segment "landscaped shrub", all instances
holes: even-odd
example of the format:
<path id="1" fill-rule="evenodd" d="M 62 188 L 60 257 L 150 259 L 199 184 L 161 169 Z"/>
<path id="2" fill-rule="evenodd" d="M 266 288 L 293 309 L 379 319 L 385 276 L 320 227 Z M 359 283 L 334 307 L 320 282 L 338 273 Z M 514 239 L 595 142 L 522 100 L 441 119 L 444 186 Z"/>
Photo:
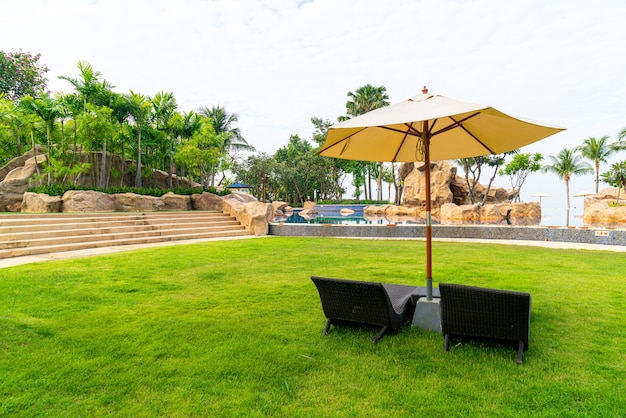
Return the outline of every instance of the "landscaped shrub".
<path id="1" fill-rule="evenodd" d="M 146 188 L 124 187 L 116 187 L 105 189 L 94 187 L 88 187 L 77 185 L 64 185 L 52 184 L 50 185 L 42 185 L 30 188 L 26 191 L 45 194 L 51 196 L 61 196 L 66 192 L 72 190 L 91 190 L 109 194 L 132 193 L 157 197 L 160 197 L 169 192 L 172 192 L 179 195 L 186 195 L 199 194 L 204 191 L 221 196 L 229 195 L 232 192 L 228 189 L 219 192 L 214 186 L 204 190 L 202 189 L 177 188 L 169 189 Z"/>

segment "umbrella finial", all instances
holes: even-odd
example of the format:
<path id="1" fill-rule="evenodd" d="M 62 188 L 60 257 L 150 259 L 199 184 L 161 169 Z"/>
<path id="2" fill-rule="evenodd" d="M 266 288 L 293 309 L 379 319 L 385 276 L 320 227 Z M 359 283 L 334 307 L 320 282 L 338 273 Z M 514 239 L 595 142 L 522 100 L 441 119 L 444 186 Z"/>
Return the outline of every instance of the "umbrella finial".
<path id="1" fill-rule="evenodd" d="M 426 86 L 424 86 L 424 88 L 422 90 L 422 94 L 427 94 L 428 92 L 428 90 Z"/>

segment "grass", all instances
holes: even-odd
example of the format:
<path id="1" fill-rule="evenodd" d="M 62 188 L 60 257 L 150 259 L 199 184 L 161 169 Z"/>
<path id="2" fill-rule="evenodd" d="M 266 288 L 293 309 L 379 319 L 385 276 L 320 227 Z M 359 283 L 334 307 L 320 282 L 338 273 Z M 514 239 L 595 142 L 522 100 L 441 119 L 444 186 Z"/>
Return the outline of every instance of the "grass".
<path id="1" fill-rule="evenodd" d="M 404 417 L 410 415 L 447 416 L 531 416 L 535 417 L 624 416 L 626 409 L 626 289 L 624 281 L 624 255 L 619 253 L 463 243 L 433 242 L 433 280 L 531 292 L 533 299 L 530 347 L 521 366 L 515 363 L 516 349 L 462 342 L 444 354 L 442 335 L 409 327 L 372 345 L 375 330 L 334 327 L 326 338 L 321 336 L 325 321 L 315 287 L 309 278 L 311 274 L 405 284 L 424 285 L 424 242 L 314 238 L 269 237 L 265 239 L 222 241 L 149 249 L 88 258 L 25 265 L 0 270 L 0 416 L 157 416 Z"/>

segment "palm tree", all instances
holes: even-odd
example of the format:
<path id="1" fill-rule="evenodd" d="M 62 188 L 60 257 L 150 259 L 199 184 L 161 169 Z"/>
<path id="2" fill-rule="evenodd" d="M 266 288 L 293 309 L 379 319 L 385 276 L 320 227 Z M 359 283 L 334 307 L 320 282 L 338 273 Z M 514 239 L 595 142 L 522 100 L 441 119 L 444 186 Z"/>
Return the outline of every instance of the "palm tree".
<path id="1" fill-rule="evenodd" d="M 618 135 L 618 141 L 622 141 L 625 137 L 626 139 L 626 127 L 622 129 Z"/>
<path id="2" fill-rule="evenodd" d="M 60 76 L 57 78 L 65 80 L 71 83 L 82 98 L 83 100 L 83 111 L 85 111 L 87 103 L 95 103 L 99 95 L 104 91 L 110 90 L 115 87 L 106 80 L 101 80 L 100 77 L 102 76 L 101 72 L 95 71 L 89 63 L 85 61 L 79 61 L 77 65 L 80 73 L 80 78 L 73 78 L 65 76 Z"/>
<path id="3" fill-rule="evenodd" d="M 366 84 L 353 92 L 348 92 L 347 95 L 350 99 L 346 104 L 347 115 L 354 117 L 385 106 L 389 106 L 389 99 L 384 86 L 375 87 L 370 84 Z"/>
<path id="4" fill-rule="evenodd" d="M 214 131 L 216 136 L 221 139 L 220 152 L 224 152 L 228 154 L 230 159 L 229 164 L 235 161 L 237 152 L 252 152 L 256 149 L 249 144 L 242 136 L 239 128 L 232 125 L 238 121 L 237 113 L 229 114 L 223 106 L 214 106 L 210 108 L 204 107 L 198 108 L 198 113 L 207 119 Z M 211 181 L 211 186 L 215 186 L 215 169 L 213 169 Z"/>
<path id="5" fill-rule="evenodd" d="M 137 162 L 136 160 L 137 169 L 135 183 L 135 187 L 140 188 L 142 187 L 142 150 L 141 145 L 142 135 L 142 127 L 148 122 L 150 113 L 152 109 L 150 98 L 138 93 L 136 93 L 131 90 L 128 97 L 130 106 L 129 111 L 136 125 L 137 145 Z"/>
<path id="6" fill-rule="evenodd" d="M 173 154 L 173 141 L 174 137 L 171 126 L 169 123 L 170 120 L 176 112 L 177 104 L 173 93 L 169 92 L 160 92 L 156 94 L 152 100 L 152 104 L 154 112 L 153 115 L 156 126 L 156 129 L 162 131 L 165 135 L 166 142 L 168 143 L 169 152 L 168 171 L 168 186 L 170 189 L 173 187 L 172 180 Z"/>
<path id="7" fill-rule="evenodd" d="M 21 101 L 28 110 L 39 117 L 44 122 L 46 129 L 47 151 L 47 163 L 48 167 L 52 167 L 51 152 L 52 144 L 51 140 L 52 130 L 56 119 L 61 116 L 61 112 L 57 103 L 50 95 L 40 90 L 38 99 L 27 95 Z M 51 184 L 51 173 L 48 169 L 47 183 Z"/>
<path id="8" fill-rule="evenodd" d="M 583 144 L 575 149 L 580 151 L 583 157 L 588 159 L 594 162 L 595 170 L 595 191 L 597 194 L 599 190 L 600 162 L 607 162 L 607 159 L 616 149 L 608 143 L 609 138 L 608 136 L 604 136 L 598 139 L 594 137 L 590 137 L 584 140 Z"/>
<path id="9" fill-rule="evenodd" d="M 576 154 L 577 148 L 571 150 L 567 148 L 563 148 L 556 157 L 554 156 L 548 156 L 548 158 L 551 162 L 551 164 L 545 165 L 542 170 L 545 172 L 551 172 L 557 175 L 560 179 L 564 180 L 566 188 L 567 209 L 566 226 L 569 226 L 570 197 L 569 186 L 569 182 L 572 175 L 578 175 L 592 173 L 593 169 L 591 165 L 582 161 L 580 156 Z"/>
<path id="10" fill-rule="evenodd" d="M 182 146 L 184 141 L 188 140 L 197 132 L 201 129 L 203 122 L 203 118 L 197 113 L 190 111 L 189 112 L 177 113 L 173 115 L 169 122 L 169 128 L 171 131 L 172 137 L 175 139 L 178 146 Z M 185 176 L 185 166 L 183 165 L 181 169 L 182 171 L 182 176 Z"/>
<path id="11" fill-rule="evenodd" d="M 375 87 L 370 84 L 366 84 L 353 92 L 348 92 L 347 95 L 350 99 L 346 104 L 346 111 L 348 116 L 353 117 L 369 112 L 369 111 L 384 107 L 389 105 L 389 99 L 384 86 Z M 377 199 L 382 201 L 382 163 L 377 163 L 375 170 L 377 173 L 377 178 L 378 194 Z M 371 172 L 370 168 L 368 166 L 368 172 Z M 371 197 L 371 185 L 370 187 L 370 199 Z"/>

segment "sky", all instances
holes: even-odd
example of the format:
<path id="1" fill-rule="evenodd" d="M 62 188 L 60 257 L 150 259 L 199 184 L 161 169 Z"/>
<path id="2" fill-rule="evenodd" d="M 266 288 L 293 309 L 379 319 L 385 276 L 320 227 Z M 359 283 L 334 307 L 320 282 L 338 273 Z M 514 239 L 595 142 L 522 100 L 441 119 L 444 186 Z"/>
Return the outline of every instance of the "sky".
<path id="1" fill-rule="evenodd" d="M 368 84 L 385 87 L 392 104 L 418 94 L 425 85 L 431 93 L 494 107 L 506 113 L 562 126 L 568 130 L 521 149 L 526 152 L 556 155 L 562 148 L 579 146 L 587 137 L 609 136 L 612 142 L 626 125 L 626 5 L 623 0 L 522 0 L 513 2 L 498 0 L 61 0 L 0 0 L 0 51 L 20 50 L 41 54 L 40 62 L 51 68 L 47 74 L 49 91 L 72 92 L 71 85 L 57 76 L 78 77 L 77 62 L 86 61 L 121 93 L 132 91 L 151 96 L 160 91 L 173 92 L 180 112 L 219 105 L 238 115 L 243 137 L 260 152 L 271 154 L 288 143 L 291 134 L 310 139 L 314 129 L 309 119 L 317 117 L 334 121 L 345 113 L 346 94 Z M 522 201 L 538 200 L 530 195 L 541 191 L 553 196 L 541 199 L 545 216 L 565 208 L 565 185 L 555 174 L 533 173 L 522 187 Z M 595 189 L 593 175 L 572 178 L 570 194 Z M 497 186 L 511 187 L 507 177 L 498 177 Z M 582 198 L 572 198 L 572 206 L 582 210 Z M 610 161 L 626 160 L 625 151 Z"/>

